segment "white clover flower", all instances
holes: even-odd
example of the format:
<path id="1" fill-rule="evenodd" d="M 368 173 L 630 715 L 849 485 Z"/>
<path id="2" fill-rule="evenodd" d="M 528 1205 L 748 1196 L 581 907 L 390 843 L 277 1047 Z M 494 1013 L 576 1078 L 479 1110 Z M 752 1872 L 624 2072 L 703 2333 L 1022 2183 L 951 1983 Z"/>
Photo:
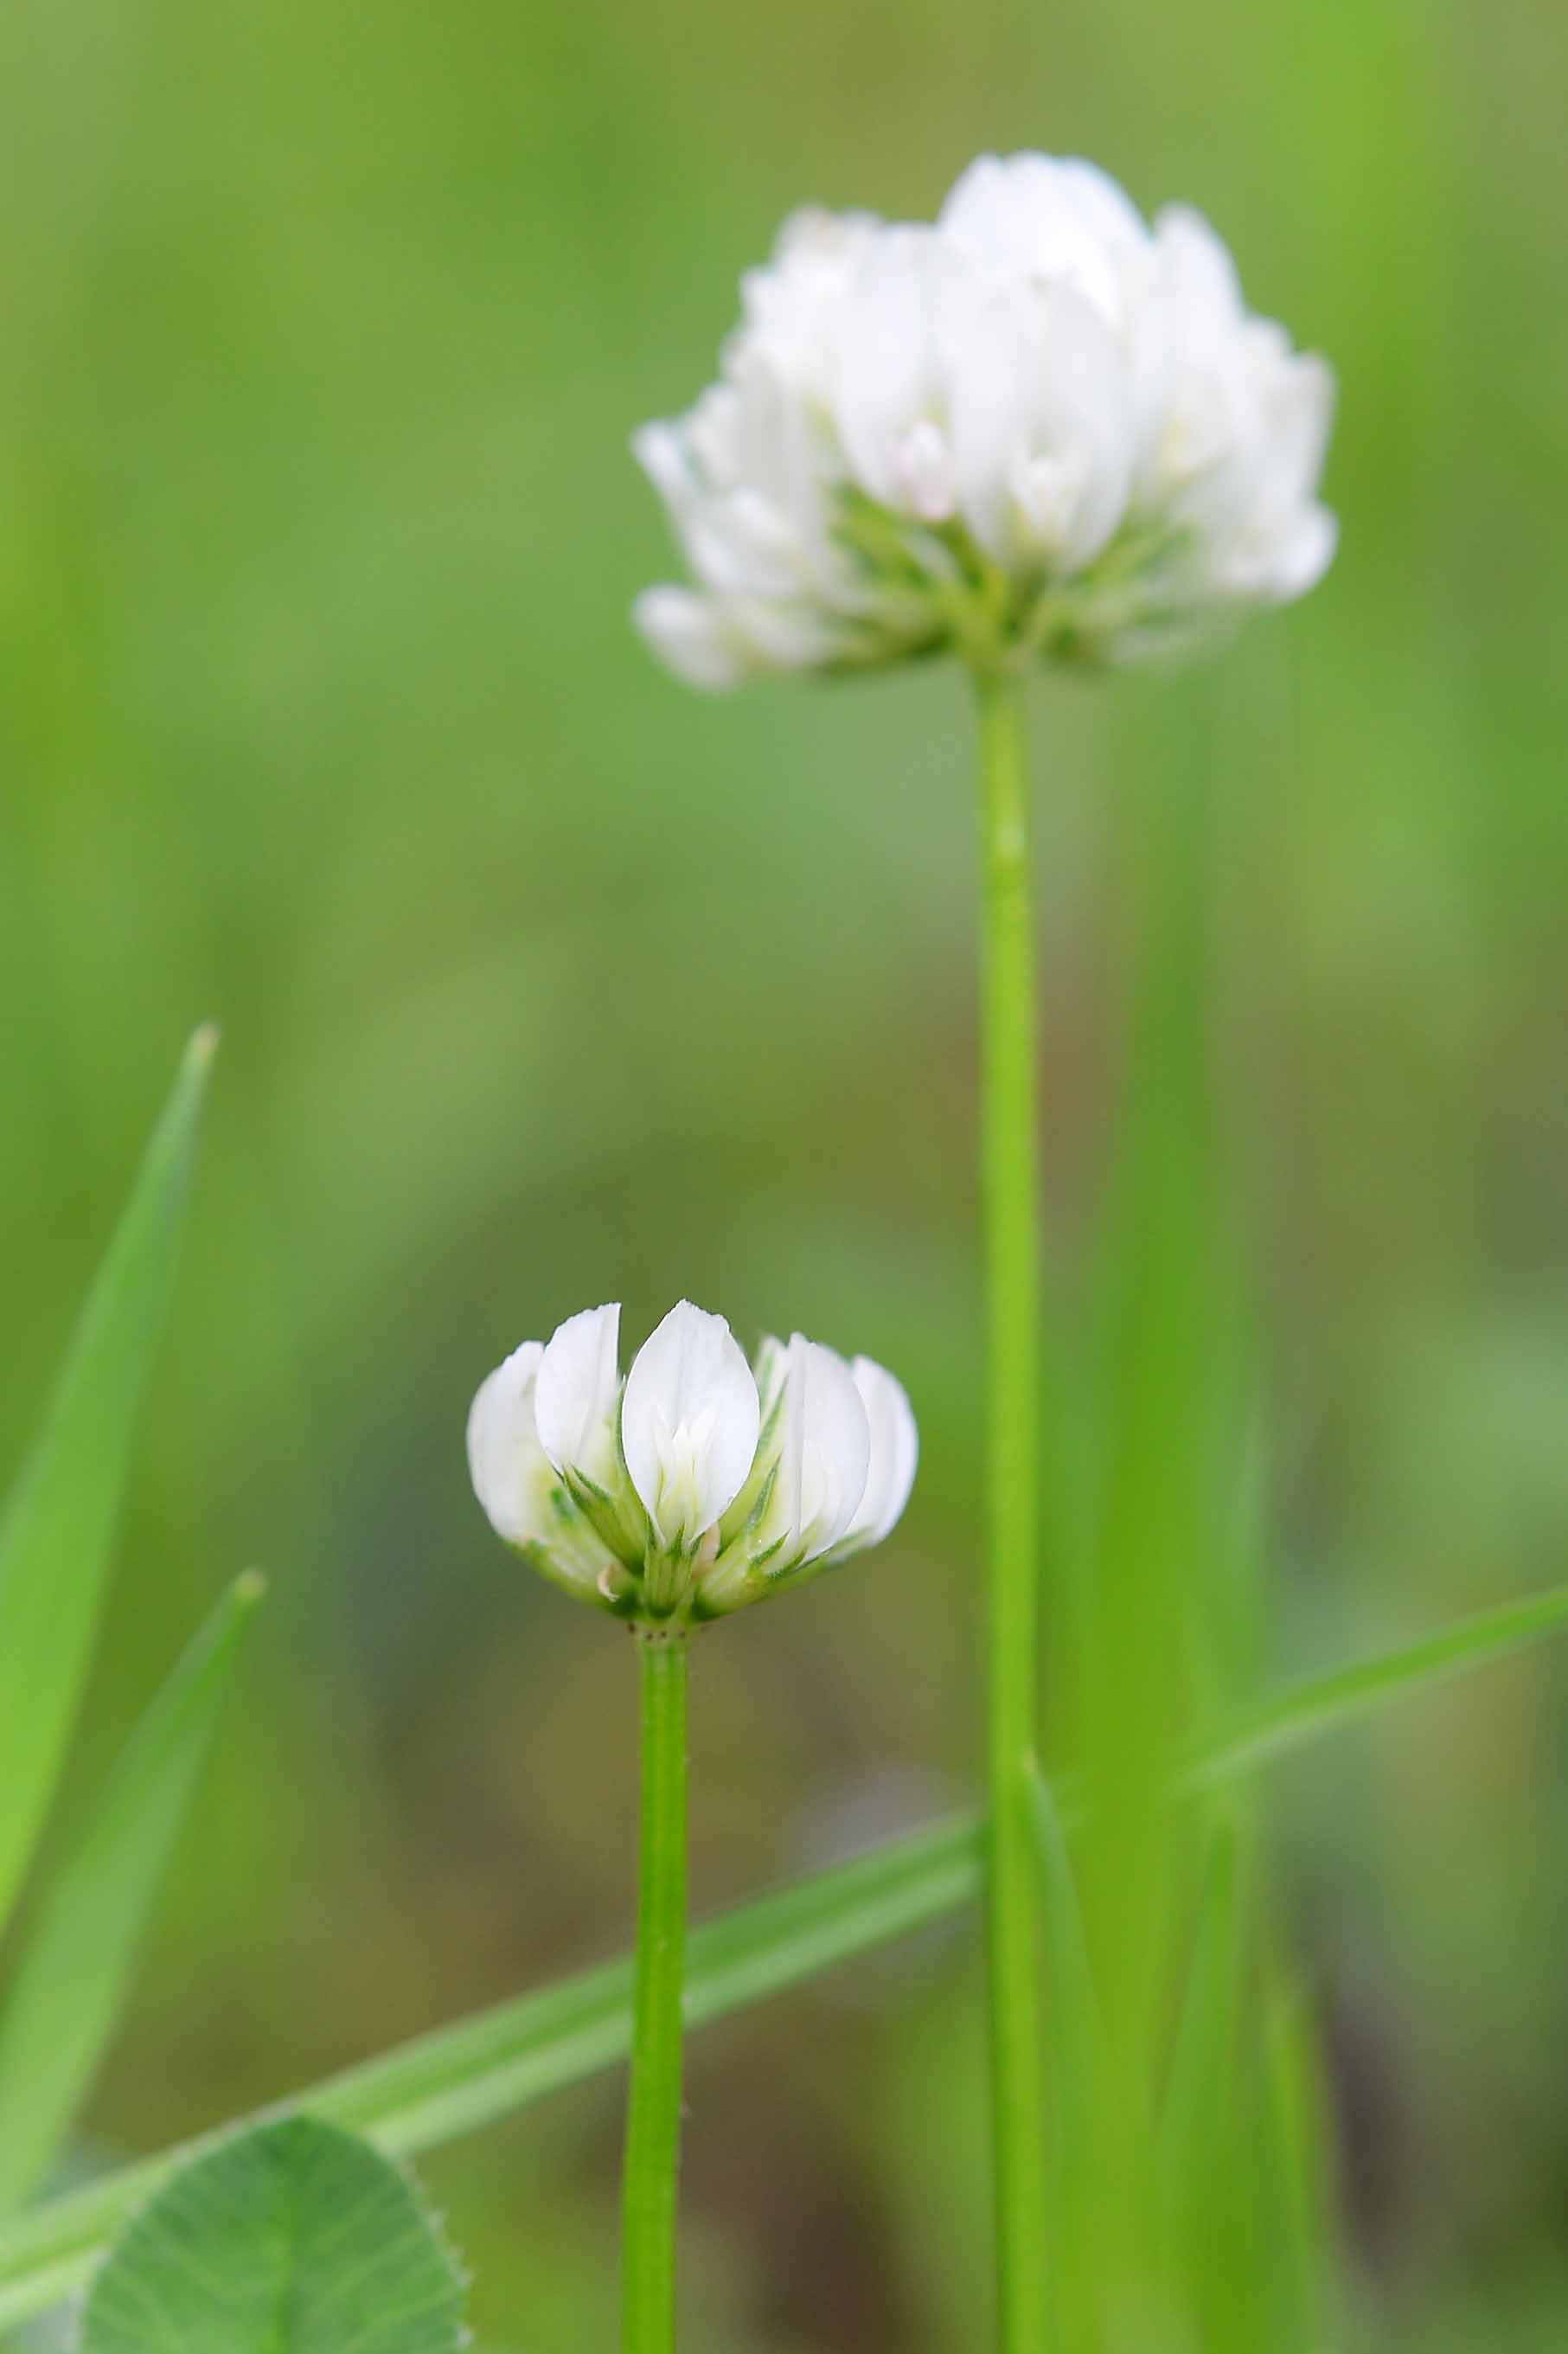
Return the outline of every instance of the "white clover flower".
<path id="1" fill-rule="evenodd" d="M 803 1336 L 762 1344 L 755 1374 L 724 1320 L 683 1300 L 643 1344 L 623 1383 L 617 1361 L 619 1306 L 589 1310 L 562 1324 L 547 1346 L 527 1341 L 481 1385 L 469 1418 L 469 1461 L 476 1492 L 497 1533 L 566 1588 L 644 1623 L 682 1625 L 726 1613 L 885 1537 L 901 1515 L 914 1478 L 918 1444 L 908 1400 L 893 1376 L 863 1357 L 851 1363 Z"/>
<path id="2" fill-rule="evenodd" d="M 683 418 L 642 428 L 633 448 L 669 512 L 694 584 L 647 590 L 635 615 L 654 652 L 690 684 L 717 689 L 760 673 L 864 665 L 951 647 L 989 666 L 1034 658 L 1132 662 L 1202 641 L 1247 612 L 1304 594 L 1331 560 L 1336 526 L 1316 496 L 1332 410 L 1333 381 L 1323 361 L 1296 353 L 1283 329 L 1247 313 L 1227 249 L 1195 212 L 1171 207 L 1149 226 L 1115 182 L 1091 164 L 1031 155 L 980 159 L 961 176 L 931 227 L 808 211 L 786 223 L 770 263 L 742 280 L 743 320 L 723 347 L 720 376 Z"/>

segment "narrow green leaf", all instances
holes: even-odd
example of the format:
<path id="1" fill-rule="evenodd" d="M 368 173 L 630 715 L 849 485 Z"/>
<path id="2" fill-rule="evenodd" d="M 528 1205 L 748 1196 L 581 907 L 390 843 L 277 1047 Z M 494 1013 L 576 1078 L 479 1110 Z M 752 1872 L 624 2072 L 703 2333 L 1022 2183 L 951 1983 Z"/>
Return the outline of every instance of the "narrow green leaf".
<path id="1" fill-rule="evenodd" d="M 1568 1585 L 1563 1585 L 1472 1617 L 1453 1627 L 1399 1649 L 1298 1685 L 1254 1710 L 1233 1731 L 1189 1768 L 1181 1786 L 1187 1790 L 1212 1787 L 1246 1774 L 1283 1754 L 1391 1702 L 1511 1653 L 1568 1626 Z"/>
<path id="2" fill-rule="evenodd" d="M 463 2281 L 415 2188 L 403 2172 L 360 2138 L 318 2120 L 297 2117 L 243 2132 L 184 2168 L 130 2226 L 98 2275 L 85 2309 L 80 2354 L 457 2354 L 463 2344 Z"/>
<path id="3" fill-rule="evenodd" d="M 236 1582 L 136 1729 L 76 1848 L 51 1881 L 0 2011 L 0 2211 L 20 2201 L 46 2172 L 112 2029 L 139 1937 L 197 1779 L 227 1691 L 240 1638 L 265 1589 L 260 1575 L 251 1572 Z"/>
<path id="4" fill-rule="evenodd" d="M 630 1964 L 625 1957 L 432 2033 L 331 2080 L 284 2105 L 365 2131 L 384 2152 L 405 2156 L 486 2124 L 624 2058 L 629 2043 Z M 688 1946 L 686 2018 L 696 2026 L 784 1990 L 861 1952 L 939 1920 L 971 1903 L 980 1885 L 980 1837 L 978 1825 L 963 1820 L 926 1829 L 750 1903 L 694 1931 Z M 48 2309 L 78 2288 L 111 2236 L 191 2158 L 213 2144 L 210 2138 L 131 2167 L 0 2225 L 0 2329 Z"/>
<path id="5" fill-rule="evenodd" d="M 0 1521 L 0 1913 L 4 1925 L 30 1858 L 52 1791 L 84 1680 L 130 1452 L 134 1410 L 170 1292 L 201 1100 L 217 1034 L 205 1029 L 193 1038 L 167 1107 L 151 1140 L 133 1193 L 89 1299 L 48 1412 Z"/>

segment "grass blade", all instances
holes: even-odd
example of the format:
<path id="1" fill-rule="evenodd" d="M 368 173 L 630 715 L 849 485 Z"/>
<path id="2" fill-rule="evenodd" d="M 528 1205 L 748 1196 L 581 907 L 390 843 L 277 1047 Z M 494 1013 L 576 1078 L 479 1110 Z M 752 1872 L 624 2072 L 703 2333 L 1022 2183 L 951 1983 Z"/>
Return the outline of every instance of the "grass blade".
<path id="1" fill-rule="evenodd" d="M 388 2153 L 409 2155 L 489 2123 L 623 2058 L 628 2046 L 630 1963 L 625 1957 L 417 2040 L 281 2105 L 276 2115 L 302 2109 L 367 2133 Z M 926 1829 L 739 1908 L 694 1932 L 688 1952 L 687 2019 L 694 2027 L 791 1988 L 839 1962 L 964 1908 L 980 1884 L 981 1827 L 964 1819 Z M 1556 1588 L 1381 1659 L 1300 1685 L 1262 1709 L 1186 1772 L 1188 1792 L 1234 1778 L 1393 1698 L 1568 1626 L 1568 1590 Z M 139 2163 L 0 2225 L 0 2329 L 50 2308 L 78 2287 L 109 2238 L 208 2138 Z"/>
<path id="2" fill-rule="evenodd" d="M 281 2105 L 272 2115 L 302 2111 L 366 2134 L 387 2155 L 407 2156 L 493 2120 L 624 2058 L 629 2044 L 630 1964 L 621 1958 L 418 2040 Z M 689 2023 L 699 2025 L 794 1986 L 842 1960 L 956 1912 L 975 1899 L 980 1882 L 980 1837 L 976 1824 L 963 1820 L 923 1830 L 747 1904 L 694 1932 L 689 1943 L 686 2006 Z M 0 2225 L 0 2330 L 47 2309 L 78 2288 L 108 2241 L 210 2138 L 144 2161 Z"/>
<path id="3" fill-rule="evenodd" d="M 1473 1616 L 1431 1637 L 1297 1686 L 1258 1707 L 1187 1770 L 1181 1786 L 1184 1790 L 1202 1789 L 1233 1780 L 1302 1744 L 1396 1700 L 1522 1649 L 1542 1637 L 1568 1627 L 1568 1585 Z"/>
<path id="4" fill-rule="evenodd" d="M 111 2033 L 139 1938 L 199 1775 L 227 1691 L 242 1636 L 264 1591 L 263 1581 L 252 1572 L 236 1582 L 135 1730 L 79 1844 L 52 1880 L 0 2011 L 0 2212 L 19 2203 L 47 2170 Z"/>
<path id="5" fill-rule="evenodd" d="M 129 1456 L 135 1406 L 169 1297 L 202 1095 L 217 1034 L 204 1029 L 192 1040 L 166 1108 L 151 1140 L 132 1194 L 90 1297 L 48 1413 L 0 1521 L 0 1924 L 9 1914 L 49 1802 L 87 1668 Z"/>

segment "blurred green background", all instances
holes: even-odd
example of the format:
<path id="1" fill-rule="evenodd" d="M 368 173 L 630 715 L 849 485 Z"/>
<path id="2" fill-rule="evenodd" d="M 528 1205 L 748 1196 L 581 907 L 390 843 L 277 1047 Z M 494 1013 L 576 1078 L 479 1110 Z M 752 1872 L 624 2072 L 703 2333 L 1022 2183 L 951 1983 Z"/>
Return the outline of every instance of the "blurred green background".
<path id="1" fill-rule="evenodd" d="M 656 673 L 626 626 L 630 598 L 673 562 L 625 438 L 705 381 L 744 268 L 802 198 L 927 215 L 971 153 L 1028 144 L 1097 156 L 1146 205 L 1188 197 L 1231 238 L 1251 300 L 1335 359 L 1343 399 L 1330 481 L 1344 549 L 1325 588 L 1198 677 L 1038 690 L 1047 1150 L 1067 1390 L 1118 1121 L 1141 1080 L 1123 1042 L 1139 907 L 1128 852 L 1201 779 L 1213 1046 L 1225 1163 L 1265 1368 L 1271 1675 L 1305 1672 L 1562 1574 L 1568 1511 L 1568 795 L 1563 787 L 1567 316 L 1560 114 L 1568 23 L 1552 1 L 1366 0 L 792 7 L 327 1 L 14 0 L 0 20 L 0 127 L 9 167 L 0 393 L 2 1466 L 14 1462 L 185 1033 L 213 1015 L 226 1038 L 175 1332 L 162 1360 L 79 1771 L 84 1790 L 222 1579 L 260 1560 L 277 1591 L 91 2122 L 105 2149 L 146 2148 L 626 1940 L 632 1819 L 632 1661 L 609 1627 L 526 1580 L 472 1506 L 461 1443 L 471 1388 L 514 1342 L 609 1296 L 636 1336 L 684 1291 L 752 1331 L 797 1325 L 901 1370 L 927 1450 L 914 1507 L 886 1552 L 703 1645 L 694 1689 L 695 1887 L 705 1908 L 971 1793 L 979 1442 L 971 783 L 961 682 L 950 672 L 698 701 Z M 1551 1651 L 1433 1697 L 1274 1776 L 1277 1915 L 1303 1965 L 1330 2052 L 1353 2300 L 1369 2343 L 1430 2354 L 1558 2347 L 1568 2330 L 1568 1664 Z M 692 2054 L 686 2256 L 694 2354 L 954 2354 L 980 2344 L 985 2217 L 973 1936 L 955 1931 L 706 2034 Z M 609 2342 L 619 2087 L 599 2083 L 425 2168 L 473 2266 L 483 2343 L 549 2354 Z"/>

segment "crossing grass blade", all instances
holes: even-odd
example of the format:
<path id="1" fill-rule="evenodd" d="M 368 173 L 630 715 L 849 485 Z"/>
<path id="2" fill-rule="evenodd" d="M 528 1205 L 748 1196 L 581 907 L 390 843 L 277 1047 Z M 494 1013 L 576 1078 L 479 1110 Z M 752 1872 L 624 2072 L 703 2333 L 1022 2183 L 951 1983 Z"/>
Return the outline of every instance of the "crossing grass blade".
<path id="1" fill-rule="evenodd" d="M 367 2134 L 387 2154 L 409 2155 L 476 2129 L 616 2062 L 628 2049 L 630 1962 L 626 1956 L 417 2040 L 302 2094 L 272 2114 L 302 2110 Z M 745 1905 L 695 1931 L 689 1948 L 687 2020 L 695 2027 L 792 1988 L 840 1962 L 964 1909 L 980 1890 L 981 1826 L 963 1819 L 926 1829 Z M 1295 1687 L 1259 1709 L 1187 1769 L 1180 1787 L 1189 1792 L 1238 1777 L 1377 1707 L 1568 1626 L 1568 1588 L 1556 1588 L 1383 1657 Z M 0 2330 L 48 2309 L 75 2291 L 115 2231 L 210 2138 L 143 2161 L 0 2224 Z"/>
<path id="2" fill-rule="evenodd" d="M 418 2040 L 281 2105 L 273 2116 L 300 2112 L 364 2133 L 387 2155 L 408 2156 L 488 2123 L 623 2059 L 628 2047 L 631 1963 L 623 1957 Z M 774 1893 L 695 1930 L 689 1943 L 686 2008 L 689 2023 L 699 2025 L 790 1988 L 841 1961 L 950 1914 L 972 1902 L 980 1885 L 980 1834 L 974 1823 L 963 1820 L 925 1829 Z M 0 2225 L 0 2330 L 47 2309 L 75 2291 L 122 2225 L 216 2137 L 136 2164 Z"/>
<path id="3" fill-rule="evenodd" d="M 0 1521 L 0 1926 L 8 1917 L 51 1797 L 89 1662 L 130 1454 L 135 1409 L 170 1295 L 199 1113 L 217 1033 L 206 1028 L 192 1040 L 166 1108 L 153 1135 L 131 1198 L 85 1309 L 49 1409 Z"/>
<path id="4" fill-rule="evenodd" d="M 52 1879 L 0 2008 L 0 2213 L 16 2205 L 47 2172 L 113 2028 L 140 1936 L 192 1795 L 228 1689 L 241 1639 L 265 1589 L 258 1574 L 237 1580 L 133 1734 L 78 1844 Z"/>
<path id="5" fill-rule="evenodd" d="M 1374 1712 L 1387 1704 L 1519 1650 L 1568 1626 L 1568 1584 L 1470 1617 L 1453 1627 L 1399 1649 L 1298 1685 L 1258 1706 L 1186 1769 L 1181 1788 L 1197 1791 L 1233 1780 L 1340 1726 Z"/>

